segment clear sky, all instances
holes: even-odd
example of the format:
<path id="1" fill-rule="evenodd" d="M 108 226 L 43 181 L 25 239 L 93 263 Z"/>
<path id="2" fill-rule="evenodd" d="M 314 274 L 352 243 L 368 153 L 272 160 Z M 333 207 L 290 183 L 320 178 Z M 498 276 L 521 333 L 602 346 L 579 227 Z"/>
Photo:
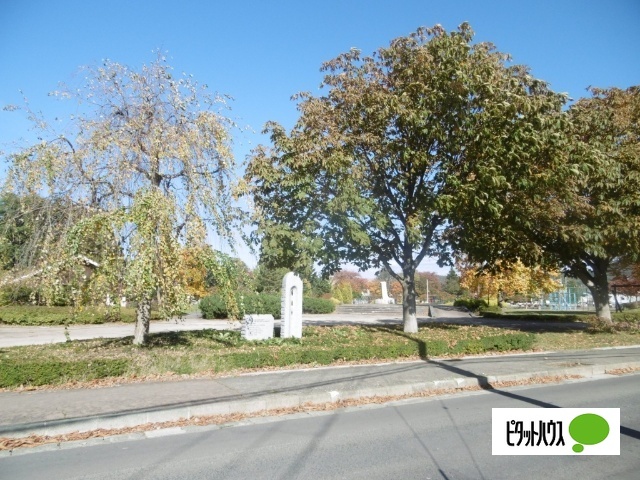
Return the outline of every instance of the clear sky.
<path id="1" fill-rule="evenodd" d="M 51 120 L 65 111 L 59 102 L 47 96 L 60 82 L 75 83 L 79 66 L 98 64 L 105 58 L 136 68 L 154 60 L 153 49 L 165 50 L 175 70 L 192 74 L 215 91 L 233 96 L 230 115 L 239 125 L 249 127 L 235 136 L 235 153 L 240 163 L 256 144 L 267 141 L 259 133 L 267 120 L 275 120 L 290 128 L 298 117 L 290 96 L 299 91 L 319 92 L 322 63 L 355 46 L 368 55 L 397 36 L 406 36 L 418 27 L 439 24 L 450 31 L 466 20 L 476 32 L 476 41 L 492 41 L 500 51 L 511 54 L 515 63 L 528 64 L 534 76 L 548 81 L 554 90 L 567 93 L 575 99 L 585 96 L 587 86 L 623 88 L 640 83 L 640 0 L 537 0 L 532 2 L 465 0 L 326 0 L 321 2 L 264 0 L 153 0 L 0 0 L 0 106 L 22 103 L 21 89 L 35 110 L 40 110 Z M 29 125 L 20 113 L 0 111 L 0 150 L 10 150 L 12 142 L 30 138 Z M 240 255 L 252 267 L 256 261 L 243 248 Z M 442 271 L 432 262 L 424 262 L 421 270 Z"/>

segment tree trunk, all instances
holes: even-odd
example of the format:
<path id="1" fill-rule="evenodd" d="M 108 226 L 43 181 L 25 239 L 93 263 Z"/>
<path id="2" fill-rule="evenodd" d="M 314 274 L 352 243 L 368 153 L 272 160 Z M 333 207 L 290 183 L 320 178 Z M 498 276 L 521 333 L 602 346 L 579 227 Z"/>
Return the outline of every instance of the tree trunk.
<path id="1" fill-rule="evenodd" d="M 607 276 L 607 272 L 609 267 L 609 260 L 601 258 L 592 258 L 588 263 L 592 271 L 582 268 L 576 272 L 576 276 L 587 286 L 593 298 L 598 319 L 612 325 L 611 311 L 609 305 L 609 284 Z"/>
<path id="2" fill-rule="evenodd" d="M 405 333 L 418 333 L 418 327 L 416 311 L 416 298 L 417 296 L 415 287 L 414 272 L 405 272 L 405 277 L 402 283 L 403 293 L 403 324 Z"/>
<path id="3" fill-rule="evenodd" d="M 133 344 L 136 345 L 146 345 L 149 332 L 150 318 L 150 312 L 151 302 L 149 297 L 145 297 L 138 302 L 136 313 L 136 321 Z"/>
<path id="4" fill-rule="evenodd" d="M 608 281 L 603 285 L 592 284 L 592 285 L 588 287 L 593 297 L 597 316 L 599 320 L 603 321 L 609 324 L 612 324 L 612 320 L 609 302 L 609 296 Z"/>

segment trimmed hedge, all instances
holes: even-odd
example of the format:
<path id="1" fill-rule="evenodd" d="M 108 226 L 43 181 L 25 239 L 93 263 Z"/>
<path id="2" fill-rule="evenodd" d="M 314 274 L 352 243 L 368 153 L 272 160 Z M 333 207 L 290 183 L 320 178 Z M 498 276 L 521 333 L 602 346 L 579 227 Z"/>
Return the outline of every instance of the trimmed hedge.
<path id="1" fill-rule="evenodd" d="M 524 333 L 500 334 L 477 338 L 459 337 L 456 330 L 451 331 L 448 339 L 427 340 L 425 334 L 403 335 L 400 328 L 376 329 L 365 327 L 305 327 L 302 340 L 277 338 L 255 342 L 244 340 L 238 331 L 223 331 L 211 330 L 157 333 L 151 336 L 149 346 L 144 349 L 132 349 L 126 340 L 115 342 L 108 340 L 93 345 L 104 344 L 100 359 L 93 356 L 97 353 L 91 345 L 84 346 L 84 342 L 73 342 L 57 345 L 7 348 L 0 355 L 0 388 L 62 384 L 69 381 L 86 382 L 102 378 L 163 373 L 188 374 L 204 371 L 231 372 L 247 368 L 289 367 L 296 364 L 311 365 L 328 365 L 336 362 L 441 357 L 447 355 L 468 355 L 494 351 L 527 350 L 533 346 L 535 335 Z"/>
<path id="2" fill-rule="evenodd" d="M 612 319 L 617 322 L 640 323 L 640 309 L 635 309 L 633 310 L 629 309 L 625 309 L 621 312 L 616 312 L 612 313 Z"/>
<path id="3" fill-rule="evenodd" d="M 123 376 L 130 366 L 127 360 L 119 359 L 95 359 L 89 363 L 82 361 L 71 361 L 65 362 L 59 361 L 43 362 L 17 361 L 3 359 L 0 363 L 0 388 L 24 385 L 34 386 L 58 384 L 71 380 L 89 381 L 102 378 Z"/>
<path id="4" fill-rule="evenodd" d="M 331 313 L 335 311 L 335 303 L 330 300 L 321 298 L 303 297 L 303 312 L 310 314 L 327 314 Z"/>
<path id="5" fill-rule="evenodd" d="M 498 316 L 502 314 L 503 313 L 503 309 L 501 307 L 497 306 L 482 306 L 480 307 L 479 308 L 479 313 L 483 316 L 487 317 Z"/>
<path id="6" fill-rule="evenodd" d="M 251 295 L 245 295 L 242 299 L 242 303 L 240 308 L 242 316 L 243 313 L 250 314 L 271 314 L 276 319 L 280 319 L 281 315 L 281 299 L 278 295 L 262 294 L 255 294 Z"/>
<path id="7" fill-rule="evenodd" d="M 228 316 L 227 312 L 227 308 L 224 301 L 220 296 L 216 295 L 210 295 L 200 300 L 199 305 L 200 310 L 204 319 L 224 319 Z"/>
<path id="8" fill-rule="evenodd" d="M 538 311 L 532 310 L 521 310 L 503 311 L 499 313 L 490 309 L 496 308 L 491 306 L 489 310 L 481 309 L 480 315 L 487 318 L 511 320 L 533 321 L 546 322 L 584 322 L 589 321 L 594 314 L 588 311 L 560 312 L 555 312 L 547 310 Z"/>
<path id="9" fill-rule="evenodd" d="M 24 305 L 22 306 L 6 306 L 0 307 L 0 324 L 29 326 L 52 325 L 83 324 L 100 324 L 114 322 L 123 322 L 130 323 L 135 322 L 135 309 L 131 308 L 111 309 L 91 307 L 86 307 L 81 310 L 74 311 L 69 307 L 61 307 L 31 306 Z M 156 318 L 153 314 L 151 318 Z"/>
<path id="10" fill-rule="evenodd" d="M 518 333 L 516 334 L 508 334 L 489 337 L 485 337 L 475 340 L 462 340 L 456 343 L 451 352 L 455 354 L 477 354 L 494 351 L 500 352 L 516 350 L 531 350 L 535 339 L 534 334 Z"/>
<path id="11" fill-rule="evenodd" d="M 274 319 L 280 319 L 281 313 L 281 299 L 278 295 L 262 294 L 243 295 L 238 302 L 241 308 L 241 313 L 252 314 L 269 314 L 273 315 Z M 200 309 L 204 319 L 224 319 L 229 317 L 226 305 L 221 296 L 217 295 L 213 295 L 203 298 L 200 302 Z M 303 312 L 310 314 L 324 314 L 333 312 L 336 306 L 329 300 L 317 298 L 303 297 Z"/>
<path id="12" fill-rule="evenodd" d="M 480 299 L 465 298 L 461 298 L 455 300 L 453 305 L 457 307 L 465 307 L 471 311 L 476 311 L 483 307 L 488 307 L 488 303 L 484 300 Z"/>

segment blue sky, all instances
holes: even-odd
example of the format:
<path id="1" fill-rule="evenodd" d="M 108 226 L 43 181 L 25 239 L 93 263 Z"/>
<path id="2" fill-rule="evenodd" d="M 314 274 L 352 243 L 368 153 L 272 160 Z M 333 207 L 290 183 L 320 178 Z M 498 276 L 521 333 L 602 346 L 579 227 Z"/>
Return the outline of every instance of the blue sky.
<path id="1" fill-rule="evenodd" d="M 79 66 L 97 64 L 106 58 L 134 67 L 153 61 L 156 48 L 167 52 L 175 71 L 191 73 L 199 82 L 208 84 L 212 90 L 233 96 L 230 116 L 248 129 L 235 135 L 235 155 L 240 163 L 256 144 L 267 141 L 259 133 L 267 120 L 275 120 L 290 128 L 298 117 L 290 95 L 300 91 L 317 92 L 321 79 L 320 64 L 355 46 L 368 55 L 394 38 L 407 35 L 418 27 L 440 24 L 450 31 L 467 20 L 476 32 L 476 41 L 491 41 L 502 51 L 511 54 L 515 63 L 528 64 L 535 76 L 549 82 L 554 90 L 567 93 L 574 99 L 585 95 L 587 86 L 624 87 L 640 83 L 640 0 L 535 1 L 397 0 L 393 1 L 327 0 L 322 2 L 217 0 L 202 1 L 70 0 L 0 0 L 0 106 L 22 103 L 21 89 L 32 107 L 52 119 L 66 112 L 61 103 L 47 96 L 60 82 L 75 83 Z M 30 138 L 29 125 L 20 113 L 0 111 L 0 150 L 10 150 L 12 142 Z M 243 248 L 240 255 L 252 267 L 256 261 Z M 440 271 L 433 262 L 424 262 L 421 269 Z"/>

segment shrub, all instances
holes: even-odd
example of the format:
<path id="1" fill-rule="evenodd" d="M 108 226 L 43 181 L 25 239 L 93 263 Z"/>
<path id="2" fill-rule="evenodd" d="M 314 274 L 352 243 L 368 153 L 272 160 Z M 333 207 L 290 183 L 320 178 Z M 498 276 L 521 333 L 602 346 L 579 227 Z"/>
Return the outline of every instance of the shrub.
<path id="1" fill-rule="evenodd" d="M 129 368 L 128 361 L 123 359 L 94 359 L 89 362 L 79 361 L 51 361 L 33 362 L 15 361 L 4 359 L 0 365 L 0 388 L 24 385 L 36 386 L 63 383 L 71 379 L 76 380 L 89 381 L 101 378 L 122 376 Z"/>
<path id="2" fill-rule="evenodd" d="M 518 333 L 514 334 L 507 334 L 488 337 L 483 337 L 479 339 L 467 340 L 462 340 L 456 343 L 451 352 L 457 354 L 477 354 L 492 351 L 498 351 L 527 350 L 531 349 L 535 340 L 534 335 L 525 333 Z"/>
<path id="3" fill-rule="evenodd" d="M 310 314 L 326 314 L 331 313 L 335 311 L 335 304 L 330 300 L 320 298 L 304 297 L 303 300 L 303 312 Z"/>
<path id="4" fill-rule="evenodd" d="M 32 300 L 32 296 L 37 299 L 37 291 L 25 285 L 6 285 L 0 289 L 0 306 L 13 305 L 21 305 L 30 304 Z"/>
<path id="5" fill-rule="evenodd" d="M 455 300 L 453 305 L 457 307 L 464 307 L 471 311 L 476 311 L 483 307 L 489 307 L 486 301 L 481 299 L 465 298 L 461 298 Z"/>
<path id="6" fill-rule="evenodd" d="M 241 315 L 248 314 L 271 314 L 275 319 L 279 319 L 281 315 L 281 299 L 279 296 L 270 294 L 252 294 L 243 296 L 240 306 Z"/>
<path id="7" fill-rule="evenodd" d="M 503 312 L 502 308 L 498 306 L 480 306 L 478 310 L 479 310 L 479 313 L 483 316 L 489 317 L 494 316 L 500 316 Z"/>
<path id="8" fill-rule="evenodd" d="M 279 296 L 270 294 L 251 294 L 242 296 L 237 300 L 241 311 L 241 315 L 248 314 L 270 314 L 276 319 L 280 319 L 281 313 L 281 299 Z M 200 309 L 204 318 L 209 319 L 213 318 L 220 319 L 228 318 L 228 313 L 226 305 L 221 296 L 217 295 L 214 295 L 203 298 L 200 302 Z M 332 313 L 335 309 L 335 305 L 331 301 L 322 299 L 305 297 L 303 300 L 303 313 L 319 314 Z"/>
<path id="9" fill-rule="evenodd" d="M 223 299 L 218 295 L 210 295 L 200 300 L 199 305 L 203 318 L 208 319 L 223 319 L 227 318 L 228 314 L 226 305 Z"/>
<path id="10" fill-rule="evenodd" d="M 615 322 L 619 322 L 640 323 L 640 309 L 634 310 L 628 310 L 626 309 L 621 312 L 616 312 L 612 314 L 612 318 Z"/>
<path id="11" fill-rule="evenodd" d="M 99 324 L 113 322 L 125 322 L 129 323 L 135 321 L 135 310 L 131 308 L 116 308 L 110 309 L 103 307 L 87 307 L 74 311 L 71 307 L 17 306 L 10 306 L 0 307 L 0 324 L 32 326 L 49 325 L 86 324 Z M 156 319 L 158 314 L 152 314 L 152 319 Z"/>

